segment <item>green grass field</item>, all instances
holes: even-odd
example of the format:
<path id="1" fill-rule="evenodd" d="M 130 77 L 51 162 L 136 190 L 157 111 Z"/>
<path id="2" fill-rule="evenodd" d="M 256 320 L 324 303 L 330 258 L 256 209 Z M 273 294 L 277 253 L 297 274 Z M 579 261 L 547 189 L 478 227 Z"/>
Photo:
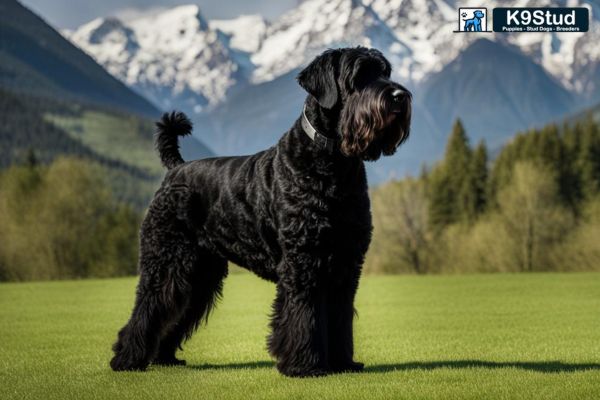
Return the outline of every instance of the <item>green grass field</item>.
<path id="1" fill-rule="evenodd" d="M 226 281 L 224 299 L 210 320 L 185 347 L 181 356 L 189 362 L 187 367 L 152 367 L 146 372 L 113 373 L 109 368 L 110 348 L 118 329 L 127 319 L 133 300 L 135 279 L 125 279 L 12 284 L 0 284 L 0 399 L 198 399 L 267 398 L 354 399 L 377 398 L 441 399 L 465 398 L 480 399 L 600 399 L 600 274 L 544 274 L 445 276 L 372 276 L 363 278 L 357 299 L 356 358 L 366 363 L 366 372 L 359 374 L 342 374 L 321 378 L 293 379 L 278 375 L 265 349 L 265 339 L 273 287 L 248 274 L 232 274 Z"/>

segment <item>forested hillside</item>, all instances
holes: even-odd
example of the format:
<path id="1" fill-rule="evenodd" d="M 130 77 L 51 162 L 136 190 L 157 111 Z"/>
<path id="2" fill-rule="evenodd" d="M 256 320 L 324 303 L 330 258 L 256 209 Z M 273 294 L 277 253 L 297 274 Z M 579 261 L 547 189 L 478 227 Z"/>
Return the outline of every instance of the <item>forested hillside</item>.
<path id="1" fill-rule="evenodd" d="M 107 110 L 97 106 L 85 105 L 71 101 L 52 100 L 44 97 L 37 97 L 19 94 L 0 89 L 0 168 L 25 162 L 31 151 L 40 163 L 47 164 L 60 155 L 76 156 L 96 163 L 104 168 L 104 172 L 116 198 L 124 201 L 141 210 L 145 207 L 163 173 L 158 157 L 155 153 L 153 142 L 153 121 L 137 116 Z M 190 137 L 182 142 L 182 153 L 186 159 L 204 158 L 213 153 L 196 139 Z"/>

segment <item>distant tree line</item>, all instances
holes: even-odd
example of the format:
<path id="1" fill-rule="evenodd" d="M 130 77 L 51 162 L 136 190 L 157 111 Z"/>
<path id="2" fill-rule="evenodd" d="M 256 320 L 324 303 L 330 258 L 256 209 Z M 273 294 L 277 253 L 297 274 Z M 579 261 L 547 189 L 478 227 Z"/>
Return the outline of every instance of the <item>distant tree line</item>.
<path id="1" fill-rule="evenodd" d="M 160 178 L 154 173 L 114 158 L 110 158 L 100 154 L 49 120 L 46 115 L 75 116 L 81 115 L 87 110 L 105 110 L 99 107 L 71 101 L 67 102 L 54 99 L 19 94 L 0 88 L 0 169 L 25 162 L 30 152 L 34 150 L 37 160 L 42 164 L 51 163 L 56 157 L 69 156 L 89 160 L 104 167 L 104 173 L 115 195 L 120 199 L 134 205 L 136 209 L 141 210 L 147 205 L 149 195 L 147 187 L 154 187 Z M 129 120 L 136 130 L 145 134 L 153 129 L 148 122 L 139 117 L 122 114 L 123 119 Z M 115 111 L 109 110 L 115 115 Z"/>
<path id="2" fill-rule="evenodd" d="M 425 169 L 419 177 L 393 181 L 374 190 L 372 196 L 374 220 L 374 239 L 367 258 L 366 271 L 381 273 L 420 273 L 491 272 L 600 270 L 600 138 L 600 125 L 590 118 L 560 125 L 551 124 L 541 129 L 535 129 L 519 134 L 503 147 L 494 161 L 490 163 L 488 152 L 483 141 L 473 148 L 460 121 L 455 123 L 447 144 L 444 158 L 429 170 Z"/>
<path id="3" fill-rule="evenodd" d="M 0 281 L 103 277 L 135 274 L 136 269 L 138 234 L 140 214 L 127 205 L 115 201 L 104 178 L 104 168 L 88 160 L 59 157 L 47 165 L 40 164 L 33 152 L 29 152 L 24 165 L 15 165 L 0 172 Z"/>
<path id="4" fill-rule="evenodd" d="M 74 138 L 62 129 L 51 123 L 44 118 L 44 114 L 52 112 L 64 115 L 75 115 L 83 111 L 83 106 L 76 103 L 65 103 L 41 97 L 36 97 L 13 93 L 0 88 L 0 167 L 5 167 L 22 161 L 30 149 L 34 149 L 38 158 L 42 163 L 46 163 L 61 155 L 71 155 L 90 159 L 108 167 L 120 170 L 140 179 L 151 179 L 156 178 L 135 167 L 116 160 L 103 157 Z"/>
<path id="5" fill-rule="evenodd" d="M 484 142 L 471 146 L 463 125 L 457 121 L 449 138 L 444 157 L 430 169 L 424 169 L 420 176 L 390 182 L 372 191 L 372 203 L 374 226 L 373 242 L 364 268 L 368 273 L 442 273 L 600 270 L 600 126 L 592 118 L 560 126 L 552 125 L 520 134 L 502 148 L 492 163 Z M 115 198 L 109 170 L 98 161 L 72 156 L 54 156 L 50 161 L 42 162 L 36 151 L 30 149 L 21 155 L 18 162 L 0 171 L 0 281 L 100 277 L 130 275 L 136 273 L 140 212 Z"/>

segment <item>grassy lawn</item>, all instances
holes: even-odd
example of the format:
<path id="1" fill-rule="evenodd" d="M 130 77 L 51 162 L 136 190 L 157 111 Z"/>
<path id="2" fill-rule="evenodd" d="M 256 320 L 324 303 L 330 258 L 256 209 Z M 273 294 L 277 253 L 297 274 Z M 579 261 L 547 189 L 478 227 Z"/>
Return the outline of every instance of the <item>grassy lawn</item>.
<path id="1" fill-rule="evenodd" d="M 127 319 L 133 300 L 135 279 L 126 279 L 13 284 L 0 284 L 0 399 L 67 399 L 116 398 L 157 399 L 283 398 L 340 399 L 389 398 L 451 399 L 455 398 L 600 399 L 600 274 L 554 274 L 366 277 L 362 280 L 357 300 L 356 345 L 357 359 L 366 363 L 366 372 L 305 379 L 285 378 L 277 373 L 265 349 L 265 339 L 273 287 L 248 274 L 232 274 L 226 282 L 224 299 L 210 320 L 185 347 L 181 356 L 189 362 L 187 367 L 152 367 L 146 372 L 115 373 L 109 370 L 110 348 L 118 329 Z"/>

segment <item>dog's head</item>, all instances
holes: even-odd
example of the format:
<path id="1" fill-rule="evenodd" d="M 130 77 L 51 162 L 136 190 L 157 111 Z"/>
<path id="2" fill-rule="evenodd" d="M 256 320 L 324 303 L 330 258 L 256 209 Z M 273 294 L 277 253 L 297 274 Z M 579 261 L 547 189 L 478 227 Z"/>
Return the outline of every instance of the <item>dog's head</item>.
<path id="1" fill-rule="evenodd" d="M 480 10 L 476 10 L 473 15 L 474 15 L 475 18 L 479 18 L 480 19 L 484 17 L 484 13 Z"/>
<path id="2" fill-rule="evenodd" d="M 390 79 L 391 66 L 387 59 L 377 50 L 359 47 L 325 51 L 298 74 L 298 82 L 316 101 L 326 114 L 337 118 L 337 134 L 340 140 L 340 152 L 349 157 L 359 157 L 365 160 L 376 160 L 382 155 L 393 155 L 399 145 L 409 137 L 411 113 L 411 94 L 406 88 Z"/>

